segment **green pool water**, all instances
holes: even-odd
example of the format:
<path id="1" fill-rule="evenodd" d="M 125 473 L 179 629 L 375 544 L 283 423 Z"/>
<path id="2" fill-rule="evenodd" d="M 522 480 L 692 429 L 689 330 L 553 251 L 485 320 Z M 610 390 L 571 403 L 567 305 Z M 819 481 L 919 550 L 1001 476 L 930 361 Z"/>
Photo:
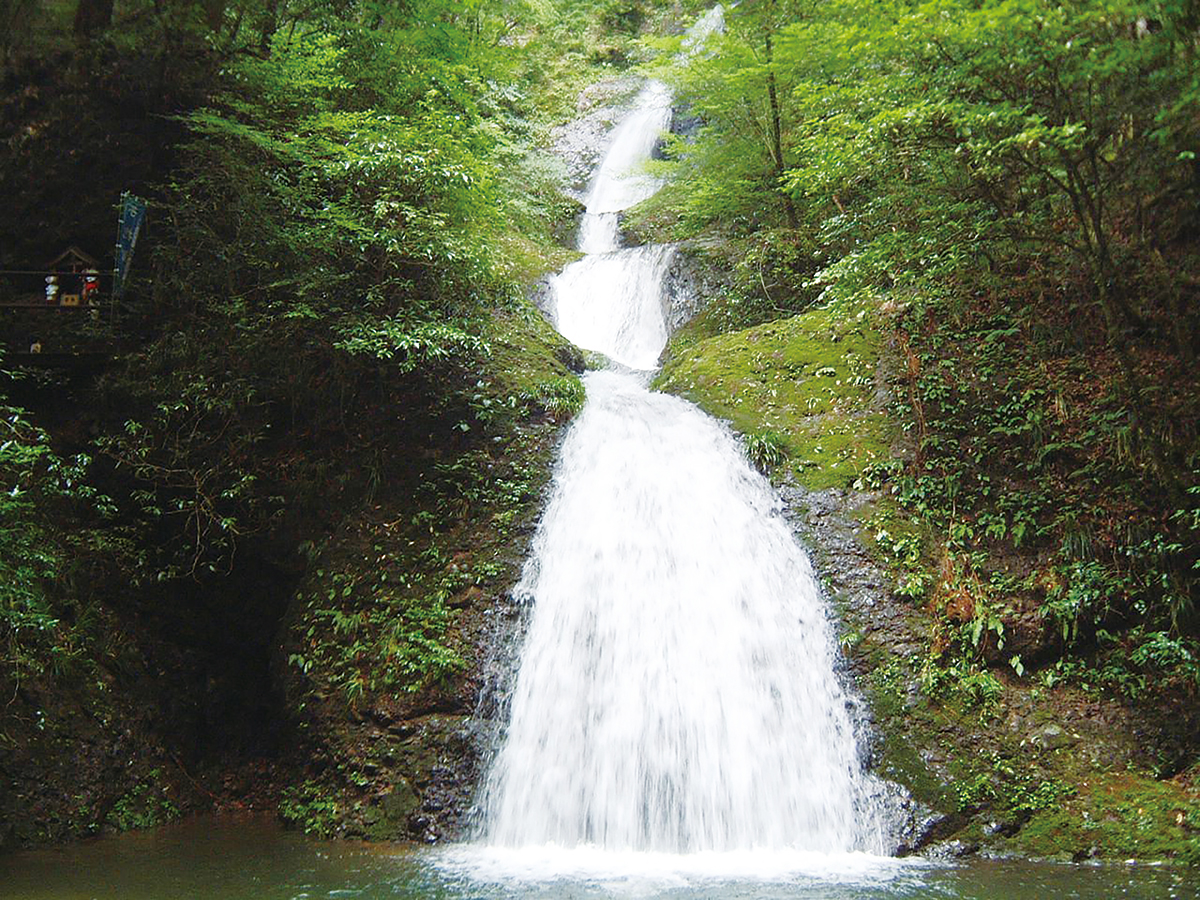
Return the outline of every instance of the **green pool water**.
<path id="1" fill-rule="evenodd" d="M 19 900 L 313 900 L 320 898 L 488 900 L 495 898 L 661 898 L 861 900 L 865 898 L 967 898 L 974 900 L 1049 900 L 1053 898 L 1200 898 L 1200 873 L 1163 866 L 1085 866 L 976 860 L 952 864 L 889 861 L 860 857 L 699 856 L 692 858 L 555 851 L 491 852 L 463 846 L 434 848 L 318 841 L 281 829 L 270 819 L 200 817 L 152 831 L 97 839 L 65 847 L 0 855 L 0 898 Z"/>

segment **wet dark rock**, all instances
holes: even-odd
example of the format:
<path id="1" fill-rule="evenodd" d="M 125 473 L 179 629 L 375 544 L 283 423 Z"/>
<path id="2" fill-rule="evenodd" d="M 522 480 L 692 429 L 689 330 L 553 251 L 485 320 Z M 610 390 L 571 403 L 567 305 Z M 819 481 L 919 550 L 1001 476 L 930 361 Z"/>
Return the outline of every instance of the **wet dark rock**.
<path id="1" fill-rule="evenodd" d="M 912 606 L 889 589 L 889 578 L 873 561 L 862 542 L 857 514 L 875 500 L 871 493 L 838 489 L 814 490 L 790 482 L 779 487 L 784 516 L 809 549 L 818 578 L 829 598 L 835 631 L 854 632 L 857 640 L 870 644 L 883 659 L 918 659 L 925 651 Z M 912 746 L 900 740 L 901 752 L 895 748 L 896 736 L 883 733 L 871 704 L 859 702 L 854 719 L 864 766 L 904 780 L 905 788 L 897 787 L 890 808 L 897 823 L 896 852 L 901 855 L 924 852 L 926 847 L 952 837 L 967 820 L 929 805 L 942 802 L 950 775 L 938 736 L 930 733 Z M 875 670 L 879 660 L 853 651 L 841 659 L 841 676 L 851 692 L 857 692 Z M 915 678 L 907 676 L 894 683 L 895 716 L 909 716 L 927 703 Z M 909 795 L 907 789 L 917 784 L 923 785 L 921 800 Z M 941 852 L 974 852 L 965 845 Z"/>
<path id="2" fill-rule="evenodd" d="M 577 244 L 580 219 L 585 210 L 585 206 L 578 197 L 563 194 L 558 196 L 553 212 L 554 217 L 550 224 L 551 235 L 556 243 L 561 246 L 572 248 Z"/>
<path id="3" fill-rule="evenodd" d="M 955 839 L 941 842 L 927 847 L 923 852 L 924 857 L 934 860 L 951 860 L 973 855 L 979 852 L 981 846 L 977 843 Z"/>
<path id="4" fill-rule="evenodd" d="M 690 141 L 697 136 L 703 124 L 703 119 L 697 115 L 689 108 L 675 108 L 672 113 L 670 128 L 671 133 Z"/>
<path id="5" fill-rule="evenodd" d="M 932 809 L 927 805 L 916 800 L 896 785 L 893 789 L 895 798 L 891 808 L 897 824 L 893 851 L 897 856 L 905 856 L 920 852 L 931 842 L 948 833 L 945 826 L 952 821 L 949 817 Z"/>
<path id="6" fill-rule="evenodd" d="M 683 326 L 701 311 L 707 298 L 713 296 L 727 287 L 729 278 L 728 269 L 722 258 L 714 258 L 710 251 L 711 247 L 699 239 L 679 243 L 677 252 L 671 261 L 664 290 L 668 328 L 673 331 Z"/>
<path id="7" fill-rule="evenodd" d="M 1043 664 L 1061 656 L 1063 649 L 1061 631 L 1057 624 L 1048 620 L 1038 610 L 1013 613 L 1004 617 L 1004 638 L 1002 644 L 994 634 L 989 634 L 982 647 L 984 658 L 990 665 L 1007 665 L 1012 656 L 1019 656 L 1026 668 Z"/>
<path id="8" fill-rule="evenodd" d="M 431 820 L 425 816 L 415 816 L 409 819 L 408 830 L 410 836 L 417 838 L 428 835 Z"/>
<path id="9" fill-rule="evenodd" d="M 907 657 L 923 653 L 924 649 L 913 628 L 911 605 L 880 586 L 887 583 L 887 576 L 870 558 L 862 546 L 854 513 L 873 499 L 871 494 L 834 488 L 817 491 L 793 483 L 780 486 L 780 494 L 785 504 L 784 515 L 810 550 L 819 578 L 831 591 L 836 605 L 843 606 L 864 629 L 871 639 L 887 646 L 892 654 Z M 907 686 L 915 700 L 916 684 Z"/>
<path id="10" fill-rule="evenodd" d="M 485 596 L 482 590 L 476 586 L 472 585 L 453 597 L 447 602 L 447 606 L 452 609 L 462 609 L 474 605 L 482 600 Z"/>
<path id="11" fill-rule="evenodd" d="M 569 345 L 565 345 L 555 352 L 560 361 L 571 371 L 580 374 L 586 370 L 586 361 L 582 352 L 576 347 Z"/>

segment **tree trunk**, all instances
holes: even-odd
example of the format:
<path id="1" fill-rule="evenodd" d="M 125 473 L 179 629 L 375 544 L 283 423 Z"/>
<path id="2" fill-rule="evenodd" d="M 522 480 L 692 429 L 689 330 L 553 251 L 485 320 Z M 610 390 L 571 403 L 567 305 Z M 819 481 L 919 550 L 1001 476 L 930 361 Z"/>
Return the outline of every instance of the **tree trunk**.
<path id="1" fill-rule="evenodd" d="M 795 208 L 791 197 L 782 189 L 782 181 L 785 170 L 781 139 L 781 115 L 778 97 L 776 78 L 773 66 L 772 16 L 768 15 L 763 22 L 763 32 L 767 72 L 767 82 L 771 121 L 771 155 L 778 188 L 782 192 L 789 229 L 796 229 L 798 224 Z M 774 1 L 769 5 L 772 12 L 774 8 Z"/>
<path id="2" fill-rule="evenodd" d="M 204 0 L 202 6 L 204 11 L 205 21 L 210 30 L 218 35 L 221 32 L 224 21 L 225 11 L 225 0 Z"/>
<path id="3" fill-rule="evenodd" d="M 263 11 L 259 29 L 259 42 L 260 50 L 264 57 L 269 55 L 271 42 L 278 27 L 278 0 L 268 0 Z"/>

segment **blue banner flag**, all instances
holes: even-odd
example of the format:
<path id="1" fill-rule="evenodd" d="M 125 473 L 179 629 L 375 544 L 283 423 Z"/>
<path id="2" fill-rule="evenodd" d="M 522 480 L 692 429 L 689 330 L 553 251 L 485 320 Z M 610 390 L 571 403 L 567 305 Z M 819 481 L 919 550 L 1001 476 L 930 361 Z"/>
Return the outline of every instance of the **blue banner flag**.
<path id="1" fill-rule="evenodd" d="M 122 199 L 119 217 L 116 251 L 116 268 L 114 276 L 113 297 L 118 299 L 123 292 L 128 275 L 130 263 L 136 242 L 145 217 L 147 205 L 145 201 L 127 192 L 122 194 Z"/>

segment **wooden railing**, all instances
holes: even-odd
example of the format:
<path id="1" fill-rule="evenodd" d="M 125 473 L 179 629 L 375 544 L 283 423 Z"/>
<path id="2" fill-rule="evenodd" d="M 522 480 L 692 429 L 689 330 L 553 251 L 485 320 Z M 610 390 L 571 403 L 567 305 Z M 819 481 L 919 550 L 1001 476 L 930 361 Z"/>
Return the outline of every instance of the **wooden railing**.
<path id="1" fill-rule="evenodd" d="M 30 269 L 26 270 L 0 270 L 0 308 L 76 310 L 85 309 L 95 310 L 102 308 L 103 302 L 111 299 L 112 273 L 103 271 L 92 273 Z M 52 277 L 57 279 L 57 290 L 51 299 L 45 279 Z M 89 275 L 95 279 L 95 288 L 85 288 L 85 280 Z"/>

